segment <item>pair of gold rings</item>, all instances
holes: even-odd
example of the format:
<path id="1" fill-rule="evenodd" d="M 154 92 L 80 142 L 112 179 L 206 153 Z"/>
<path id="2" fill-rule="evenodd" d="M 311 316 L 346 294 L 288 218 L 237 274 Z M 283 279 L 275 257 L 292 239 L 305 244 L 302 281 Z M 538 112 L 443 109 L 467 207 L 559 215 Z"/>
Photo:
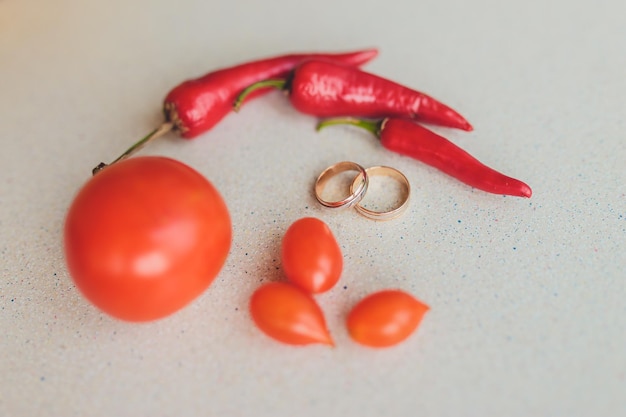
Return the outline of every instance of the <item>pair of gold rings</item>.
<path id="1" fill-rule="evenodd" d="M 359 164 L 348 161 L 343 161 L 330 166 L 320 174 L 315 183 L 315 196 L 319 203 L 328 208 L 347 208 L 354 207 L 360 215 L 375 220 L 389 220 L 400 216 L 408 206 L 410 191 L 410 185 L 408 179 L 397 169 L 386 166 L 376 166 L 365 169 Z M 392 206 L 380 211 L 367 208 L 361 203 L 370 186 L 370 177 L 382 176 L 391 178 L 396 181 L 401 188 L 400 197 Z M 340 194 L 340 198 L 331 200 L 327 199 L 325 191 L 330 181 L 344 174 L 356 171 L 356 176 L 345 186 Z M 347 187 L 350 193 L 345 197 Z"/>

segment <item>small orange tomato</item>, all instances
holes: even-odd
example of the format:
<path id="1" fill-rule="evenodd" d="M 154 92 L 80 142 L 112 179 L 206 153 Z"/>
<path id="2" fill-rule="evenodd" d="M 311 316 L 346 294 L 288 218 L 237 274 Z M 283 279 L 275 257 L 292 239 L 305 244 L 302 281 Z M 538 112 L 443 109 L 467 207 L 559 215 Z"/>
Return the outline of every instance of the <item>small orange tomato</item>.
<path id="1" fill-rule="evenodd" d="M 336 284 L 342 274 L 343 260 L 341 250 L 329 227 L 322 221 L 316 218 L 309 217 L 296 220 L 287 230 L 282 241 L 281 252 L 282 266 L 288 280 L 311 293 L 321 293 L 329 290 Z"/>
<path id="2" fill-rule="evenodd" d="M 255 291 L 250 300 L 250 313 L 257 326 L 269 336 L 283 343 L 294 345 L 305 345 L 317 343 L 331 345 L 335 345 L 326 326 L 325 318 L 320 308 L 311 295 L 299 288 L 288 283 L 273 282 L 263 285 Z"/>
<path id="3" fill-rule="evenodd" d="M 388 347 L 399 343 L 407 338 L 415 331 L 429 307 L 409 294 L 399 290 L 384 290 L 369 295 L 355 305 L 348 315 L 347 320 L 347 328 L 352 339 L 361 344 L 372 347 Z"/>

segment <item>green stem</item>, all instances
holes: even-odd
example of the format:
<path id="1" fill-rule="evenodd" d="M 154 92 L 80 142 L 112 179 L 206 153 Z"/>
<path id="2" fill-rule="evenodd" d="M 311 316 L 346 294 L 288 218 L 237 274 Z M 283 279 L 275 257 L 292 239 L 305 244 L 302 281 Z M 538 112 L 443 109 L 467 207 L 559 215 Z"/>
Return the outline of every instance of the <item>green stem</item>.
<path id="1" fill-rule="evenodd" d="M 233 108 L 236 113 L 240 108 L 247 96 L 253 92 L 259 89 L 268 87 L 272 87 L 277 89 L 284 90 L 287 83 L 285 79 L 269 79 L 257 82 L 251 85 L 246 88 L 238 95 L 233 104 Z"/>
<path id="2" fill-rule="evenodd" d="M 317 124 L 316 129 L 318 131 L 328 126 L 335 125 L 343 125 L 347 124 L 356 126 L 365 129 L 373 134 L 378 137 L 380 133 L 381 128 L 383 121 L 376 120 L 372 120 L 353 118 L 332 118 L 330 119 L 322 120 Z"/>
<path id="3" fill-rule="evenodd" d="M 149 142 L 169 132 L 174 127 L 173 123 L 166 122 L 159 127 L 155 129 L 149 133 L 130 147 L 113 161 L 109 165 L 102 162 L 95 167 L 92 171 L 92 174 L 95 175 L 103 169 L 122 160 L 127 158 L 136 152 L 144 146 Z"/>

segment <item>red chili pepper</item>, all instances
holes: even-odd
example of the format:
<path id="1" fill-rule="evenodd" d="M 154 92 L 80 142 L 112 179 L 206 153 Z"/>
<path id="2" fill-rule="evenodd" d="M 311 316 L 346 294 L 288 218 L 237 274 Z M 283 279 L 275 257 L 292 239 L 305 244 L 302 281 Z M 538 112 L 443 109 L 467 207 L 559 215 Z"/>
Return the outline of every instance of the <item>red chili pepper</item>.
<path id="1" fill-rule="evenodd" d="M 173 129 L 179 132 L 182 137 L 190 139 L 211 129 L 232 110 L 232 104 L 239 93 L 249 85 L 268 78 L 286 76 L 300 63 L 310 59 L 338 62 L 348 66 L 358 66 L 370 61 L 378 55 L 378 49 L 367 49 L 358 51 L 343 53 L 309 53 L 284 55 L 245 63 L 211 72 L 199 78 L 183 82 L 168 93 L 164 101 L 163 108 L 166 120 L 161 126 L 133 145 L 112 163 L 125 158 L 149 142 Z M 257 97 L 271 89 L 259 89 L 250 97 Z M 93 170 L 94 174 L 108 165 L 102 163 Z"/>
<path id="2" fill-rule="evenodd" d="M 379 53 L 375 48 L 360 51 L 338 54 L 292 54 L 246 63 L 232 67 L 215 71 L 193 80 L 186 81 L 173 89 L 166 97 L 164 103 L 164 108 L 166 119 L 174 124 L 174 128 L 180 132 L 183 137 L 192 138 L 206 131 L 211 128 L 232 110 L 232 104 L 239 93 L 251 84 L 273 77 L 284 77 L 298 64 L 308 59 L 325 60 L 342 63 L 347 66 L 359 66 L 373 59 Z M 258 90 L 250 97 L 256 97 L 271 89 Z"/>
<path id="3" fill-rule="evenodd" d="M 394 152 L 413 158 L 434 167 L 451 176 L 471 186 L 487 192 L 522 197 L 531 197 L 532 191 L 530 187 L 523 182 L 505 175 L 483 164 L 467 152 L 443 137 L 411 121 L 397 118 L 390 118 L 379 121 L 347 118 L 343 119 L 331 119 L 323 121 L 318 124 L 318 130 L 329 125 L 344 124 L 350 124 L 366 129 L 378 137 L 383 147 Z"/>
<path id="4" fill-rule="evenodd" d="M 286 79 L 271 79 L 252 84 L 241 93 L 234 104 L 236 111 L 248 95 L 260 89 L 272 87 L 288 91 L 291 104 L 301 112 L 319 117 L 353 116 L 370 118 L 389 117 L 409 118 L 425 122 L 469 131 L 473 129 L 469 122 L 451 108 L 427 95 L 373 74 L 351 67 L 331 62 L 307 61 L 296 67 Z"/>

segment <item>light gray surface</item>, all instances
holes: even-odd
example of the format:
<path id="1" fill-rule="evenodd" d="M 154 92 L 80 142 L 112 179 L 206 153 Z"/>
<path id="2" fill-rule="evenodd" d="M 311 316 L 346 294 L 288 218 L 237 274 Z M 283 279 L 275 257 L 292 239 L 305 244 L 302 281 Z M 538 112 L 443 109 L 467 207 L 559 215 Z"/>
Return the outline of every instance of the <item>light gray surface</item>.
<path id="1" fill-rule="evenodd" d="M 330 416 L 626 416 L 626 167 L 626 56 L 625 3 L 621 1 L 388 1 L 381 4 L 331 0 L 310 2 L 198 1 L 58 1 L 0 0 L 0 172 L 0 274 L 0 416 L 179 416 L 186 415 L 263 416 L 325 415 Z M 337 128 L 316 134 L 312 118 L 295 113 L 278 93 L 251 104 L 196 140 L 187 143 L 171 135 L 142 152 L 174 157 L 198 169 L 218 187 L 228 204 L 234 224 L 234 240 L 227 264 L 216 281 L 196 302 L 168 319 L 145 325 L 119 323 L 96 311 L 76 291 L 66 271 L 62 250 L 62 220 L 73 196 L 99 160 L 108 160 L 160 122 L 160 103 L 166 92 L 181 80 L 246 60 L 300 50 L 345 50 L 376 45 L 382 53 L 367 69 L 434 95 L 466 114 L 477 130 L 471 133 L 438 130 L 489 165 L 529 183 L 535 192 L 530 200 L 490 195 L 470 188 L 426 166 L 382 150 L 373 139 L 352 129 Z M 247 300 L 260 281 L 281 278 L 278 243 L 289 223 L 306 215 L 319 216 L 333 228 L 345 254 L 345 271 L 338 288 L 320 297 L 338 348 L 293 348 L 271 341 L 254 328 L 247 311 Z M 341 160 L 396 166 L 409 178 L 413 188 L 412 202 L 404 218 L 379 225 L 349 212 L 323 211 L 312 196 L 312 181 L 326 166 Z M 386 287 L 404 288 L 432 306 L 417 334 L 397 348 L 373 351 L 350 342 L 342 322 L 348 308 L 365 294 Z"/>

